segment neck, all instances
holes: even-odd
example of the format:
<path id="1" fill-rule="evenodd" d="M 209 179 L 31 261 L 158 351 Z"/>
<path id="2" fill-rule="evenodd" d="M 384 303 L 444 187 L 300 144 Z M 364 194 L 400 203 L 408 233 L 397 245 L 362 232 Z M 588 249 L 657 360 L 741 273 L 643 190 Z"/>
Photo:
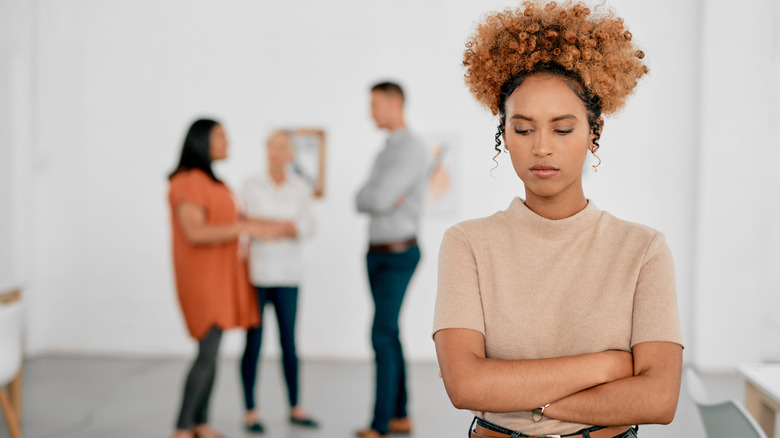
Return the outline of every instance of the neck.
<path id="1" fill-rule="evenodd" d="M 285 180 L 285 174 L 284 169 L 276 168 L 272 168 L 270 169 L 269 170 L 269 174 L 273 182 L 277 184 L 277 185 L 282 184 Z"/>
<path id="2" fill-rule="evenodd" d="M 583 210 L 587 206 L 588 202 L 581 189 L 572 193 L 561 193 L 556 196 L 550 197 L 539 196 L 527 190 L 526 191 L 526 206 L 532 211 L 542 217 L 553 220 L 558 220 L 567 218 L 572 216 Z"/>
<path id="3" fill-rule="evenodd" d="M 405 128 L 406 126 L 403 116 L 400 117 L 400 118 L 390 123 L 386 126 L 387 131 L 391 133 L 393 133 L 401 130 Z"/>

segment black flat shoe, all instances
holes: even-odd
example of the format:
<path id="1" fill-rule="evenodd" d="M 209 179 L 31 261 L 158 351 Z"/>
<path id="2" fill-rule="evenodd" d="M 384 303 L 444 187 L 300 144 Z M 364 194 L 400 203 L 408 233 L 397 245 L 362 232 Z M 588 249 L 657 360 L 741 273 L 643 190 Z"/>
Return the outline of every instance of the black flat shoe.
<path id="1" fill-rule="evenodd" d="M 261 422 L 255 422 L 250 424 L 245 424 L 245 429 L 249 432 L 260 434 L 264 433 L 264 428 Z"/>
<path id="2" fill-rule="evenodd" d="M 313 419 L 308 417 L 302 418 L 296 418 L 291 416 L 290 418 L 290 422 L 291 424 L 303 427 L 313 428 L 317 428 L 318 427 L 318 423 L 314 420 Z"/>

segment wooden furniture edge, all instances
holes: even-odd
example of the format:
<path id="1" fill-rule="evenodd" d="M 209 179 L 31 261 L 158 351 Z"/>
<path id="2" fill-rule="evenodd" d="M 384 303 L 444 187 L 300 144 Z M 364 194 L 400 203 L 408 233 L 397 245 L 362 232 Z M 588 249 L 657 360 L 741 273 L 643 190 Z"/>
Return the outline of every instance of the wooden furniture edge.
<path id="1" fill-rule="evenodd" d="M 21 289 L 14 289 L 7 292 L 0 292 L 0 303 L 8 303 L 15 302 L 21 300 Z"/>

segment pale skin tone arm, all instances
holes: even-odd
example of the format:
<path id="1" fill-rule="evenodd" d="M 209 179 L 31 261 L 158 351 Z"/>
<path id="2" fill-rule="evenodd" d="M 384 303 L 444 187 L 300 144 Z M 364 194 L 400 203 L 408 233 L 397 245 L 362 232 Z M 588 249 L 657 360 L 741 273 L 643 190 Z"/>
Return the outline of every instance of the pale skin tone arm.
<path id="1" fill-rule="evenodd" d="M 677 344 L 662 342 L 649 342 L 636 345 L 633 354 L 615 350 L 577 356 L 532 360 L 502 360 L 486 358 L 482 333 L 464 329 L 447 329 L 436 332 L 435 341 L 444 384 L 452 402 L 457 408 L 493 412 L 530 411 L 551 402 L 545 411 L 545 416 L 567 421 L 604 426 L 670 422 L 674 416 L 679 392 L 682 358 L 681 347 Z"/>
<path id="2" fill-rule="evenodd" d="M 240 221 L 233 224 L 217 225 L 207 223 L 205 210 L 196 204 L 184 201 L 178 204 L 175 209 L 176 217 L 180 224 L 186 238 L 191 244 L 200 245 L 207 245 L 224 243 L 237 239 L 240 234 L 246 233 L 255 238 L 262 240 L 271 240 L 277 238 L 285 232 L 284 227 L 279 224 L 265 223 L 254 221 Z"/>

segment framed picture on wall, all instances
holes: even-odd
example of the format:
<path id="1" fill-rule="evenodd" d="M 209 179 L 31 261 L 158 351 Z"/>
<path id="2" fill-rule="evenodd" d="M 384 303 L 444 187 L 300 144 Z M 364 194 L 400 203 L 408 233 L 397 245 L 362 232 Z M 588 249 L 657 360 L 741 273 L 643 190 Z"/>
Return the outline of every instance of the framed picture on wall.
<path id="1" fill-rule="evenodd" d="M 320 198 L 324 196 L 325 190 L 325 154 L 326 150 L 325 131 L 320 129 L 306 128 L 295 128 L 290 130 L 295 154 L 292 164 L 292 170 L 309 184 L 312 188 L 312 193 L 315 198 Z"/>

